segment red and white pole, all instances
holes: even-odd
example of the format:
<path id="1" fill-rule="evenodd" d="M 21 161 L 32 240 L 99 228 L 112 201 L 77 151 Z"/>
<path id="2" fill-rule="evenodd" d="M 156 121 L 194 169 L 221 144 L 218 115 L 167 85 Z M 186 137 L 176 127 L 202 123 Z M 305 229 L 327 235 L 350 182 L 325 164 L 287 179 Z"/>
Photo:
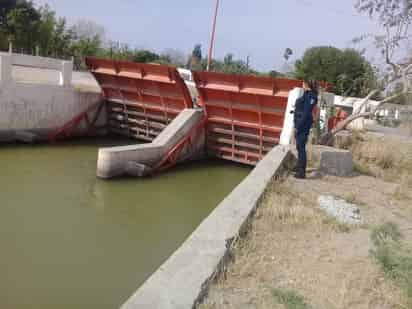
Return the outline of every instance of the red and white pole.
<path id="1" fill-rule="evenodd" d="M 214 42 L 215 34 L 217 17 L 218 13 L 220 0 L 216 0 L 216 5 L 215 12 L 212 25 L 212 29 L 211 34 L 209 51 L 208 56 L 207 71 L 211 70 L 210 69 L 213 54 Z"/>

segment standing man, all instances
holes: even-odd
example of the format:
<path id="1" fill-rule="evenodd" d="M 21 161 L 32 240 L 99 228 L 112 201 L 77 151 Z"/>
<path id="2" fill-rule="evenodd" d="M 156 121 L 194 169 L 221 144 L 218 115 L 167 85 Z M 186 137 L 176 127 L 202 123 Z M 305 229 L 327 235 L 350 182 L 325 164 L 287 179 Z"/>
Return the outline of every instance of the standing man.
<path id="1" fill-rule="evenodd" d="M 295 168 L 295 177 L 301 179 L 306 178 L 307 157 L 306 150 L 306 146 L 308 139 L 309 134 L 313 123 L 313 111 L 318 101 L 318 89 L 316 81 L 310 80 L 305 80 L 303 83 L 304 94 L 296 102 L 294 116 L 294 121 L 296 144 L 297 149 L 298 153 L 298 162 Z"/>

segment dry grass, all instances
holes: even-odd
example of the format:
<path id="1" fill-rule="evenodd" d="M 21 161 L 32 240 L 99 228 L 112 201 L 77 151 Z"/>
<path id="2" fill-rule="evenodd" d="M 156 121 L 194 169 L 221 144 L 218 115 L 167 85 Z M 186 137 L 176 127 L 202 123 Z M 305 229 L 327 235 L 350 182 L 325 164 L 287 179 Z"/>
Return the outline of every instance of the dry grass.
<path id="1" fill-rule="evenodd" d="M 355 171 L 361 174 L 380 178 L 388 182 L 396 183 L 400 186 L 393 197 L 399 201 L 411 198 L 412 184 L 412 143 L 386 137 L 382 138 L 363 135 L 360 133 L 354 133 L 349 141 L 346 145 L 352 152 L 354 161 L 354 167 Z"/>
<path id="2" fill-rule="evenodd" d="M 412 309 L 408 299 L 410 280 L 403 276 L 401 281 L 393 280 L 388 274 L 388 269 L 397 269 L 396 276 L 409 272 L 410 255 L 378 248 L 373 235 L 378 235 L 377 230 L 369 231 L 368 226 L 378 226 L 387 220 L 394 220 L 402 230 L 408 231 L 412 229 L 407 213 L 412 209 L 410 203 L 412 184 L 412 144 L 403 143 L 355 133 L 351 138 L 342 141 L 342 147 L 352 150 L 357 171 L 374 177 L 360 176 L 349 178 L 328 177 L 303 181 L 288 179 L 283 183 L 276 182 L 270 186 L 258 210 L 247 234 L 234 244 L 232 261 L 212 286 L 209 295 L 199 309 L 251 309 L 279 308 L 356 309 L 379 308 L 397 309 L 403 308 Z M 331 194 L 359 206 L 366 225 L 353 227 L 340 224 L 334 219 L 327 217 L 317 206 L 318 194 Z M 316 162 L 319 158 L 313 157 L 309 161 Z M 411 235 L 406 240 L 411 241 Z"/>
<path id="3" fill-rule="evenodd" d="M 404 142 L 387 138 L 383 139 L 374 137 L 366 139 L 363 143 L 355 143 L 352 148 L 354 159 L 354 164 L 358 167 L 358 171 L 364 174 L 383 179 L 384 181 L 397 184 L 398 186 L 395 192 L 391 195 L 393 201 L 399 208 L 412 210 L 410 201 L 412 197 L 412 143 Z"/>
<path id="4" fill-rule="evenodd" d="M 274 183 L 271 187 L 258 210 L 248 233 L 236 243 L 233 249 L 234 260 L 227 267 L 225 273 L 220 276 L 212 287 L 209 296 L 198 308 L 205 309 L 294 308 L 340 309 L 349 308 L 403 308 L 405 302 L 402 294 L 396 286 L 384 281 L 378 266 L 373 263 L 369 256 L 369 233 L 367 229 L 351 228 L 338 224 L 335 220 L 328 217 L 316 207 L 316 194 L 302 192 L 298 187 L 288 179 L 285 183 Z M 356 201 L 357 197 L 348 196 Z"/>
<path id="5" fill-rule="evenodd" d="M 409 134 L 407 135 L 412 136 L 412 117 L 410 116 L 410 117 L 404 121 L 402 123 L 401 121 L 400 128 L 403 133 Z"/>
<path id="6" fill-rule="evenodd" d="M 403 289 L 408 299 L 406 306 L 412 309 L 412 249 L 408 246 L 401 242 L 402 235 L 398 226 L 392 223 L 386 223 L 376 227 L 372 230 L 371 239 L 374 245 L 374 248 L 371 252 L 372 256 L 380 266 L 382 270 L 388 278 L 394 281 L 397 285 Z"/>
<path id="7" fill-rule="evenodd" d="M 322 211 L 317 208 L 317 195 L 310 192 L 305 192 L 294 190 L 289 183 L 283 183 L 277 182 L 272 184 L 263 200 L 261 211 L 258 211 L 258 217 L 271 229 L 281 225 L 303 227 L 307 225 L 316 227 L 318 232 L 346 232 L 350 230 L 350 226 L 340 223 L 334 218 L 329 217 Z M 355 194 L 353 200 L 359 200 Z"/>

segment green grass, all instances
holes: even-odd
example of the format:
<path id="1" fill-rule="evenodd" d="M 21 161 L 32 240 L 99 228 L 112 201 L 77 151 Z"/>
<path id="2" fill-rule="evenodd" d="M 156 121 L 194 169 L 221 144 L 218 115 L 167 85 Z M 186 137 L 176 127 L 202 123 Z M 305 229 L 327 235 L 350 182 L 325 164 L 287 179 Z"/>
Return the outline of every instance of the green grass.
<path id="1" fill-rule="evenodd" d="M 371 252 L 372 257 L 375 259 L 380 266 L 386 277 L 394 281 L 406 294 L 409 301 L 408 305 L 412 308 L 412 249 L 401 242 L 401 234 L 398 226 L 392 223 L 386 223 L 386 224 L 373 228 L 370 236 L 375 248 Z"/>
<path id="2" fill-rule="evenodd" d="M 375 177 L 375 176 L 371 170 L 368 165 L 364 164 L 360 164 L 359 162 L 354 161 L 353 164 L 354 171 L 359 174 L 368 176 Z"/>
<path id="3" fill-rule="evenodd" d="M 390 242 L 394 242 L 398 243 L 400 241 L 401 237 L 401 233 L 398 226 L 393 223 L 389 222 L 382 225 L 372 228 L 371 237 L 371 239 L 375 247 L 379 247 Z"/>
<path id="4" fill-rule="evenodd" d="M 310 306 L 306 304 L 303 298 L 295 292 L 291 290 L 275 289 L 272 292 L 273 296 L 275 299 L 277 303 L 282 304 L 287 308 L 285 309 L 310 309 Z"/>

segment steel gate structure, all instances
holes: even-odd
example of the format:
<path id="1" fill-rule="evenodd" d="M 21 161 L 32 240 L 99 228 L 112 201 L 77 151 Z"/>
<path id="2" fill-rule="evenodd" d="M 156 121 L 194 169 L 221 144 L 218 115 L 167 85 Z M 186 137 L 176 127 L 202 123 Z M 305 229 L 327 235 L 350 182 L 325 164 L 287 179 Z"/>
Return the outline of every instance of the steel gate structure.
<path id="1" fill-rule="evenodd" d="M 153 141 L 168 124 L 185 108 L 193 108 L 193 103 L 186 85 L 175 68 L 161 65 L 136 63 L 92 58 L 86 58 L 86 64 L 89 70 L 94 76 L 102 89 L 103 94 L 107 104 L 109 131 L 126 136 L 149 141 Z"/>
<path id="2" fill-rule="evenodd" d="M 193 72 L 193 77 L 199 93 L 199 103 L 204 108 L 207 119 L 206 132 L 207 150 L 210 155 L 229 160 L 252 165 L 256 165 L 279 141 L 283 126 L 288 99 L 289 91 L 296 87 L 301 87 L 302 82 L 297 80 L 283 79 L 277 79 L 266 77 L 260 77 L 209 72 Z"/>
<path id="3" fill-rule="evenodd" d="M 284 126 L 289 94 L 294 88 L 302 86 L 302 81 L 287 79 L 208 72 L 191 72 L 198 94 L 198 104 L 203 108 L 205 115 L 202 125 L 206 130 L 206 147 L 208 155 L 255 166 L 279 141 Z M 86 64 L 102 89 L 107 106 L 109 131 L 147 141 L 153 141 L 168 124 L 185 108 L 193 108 L 193 103 L 188 88 L 176 68 L 162 65 L 138 63 L 90 58 L 86 58 Z M 329 84 L 321 83 L 322 88 L 328 88 Z"/>

